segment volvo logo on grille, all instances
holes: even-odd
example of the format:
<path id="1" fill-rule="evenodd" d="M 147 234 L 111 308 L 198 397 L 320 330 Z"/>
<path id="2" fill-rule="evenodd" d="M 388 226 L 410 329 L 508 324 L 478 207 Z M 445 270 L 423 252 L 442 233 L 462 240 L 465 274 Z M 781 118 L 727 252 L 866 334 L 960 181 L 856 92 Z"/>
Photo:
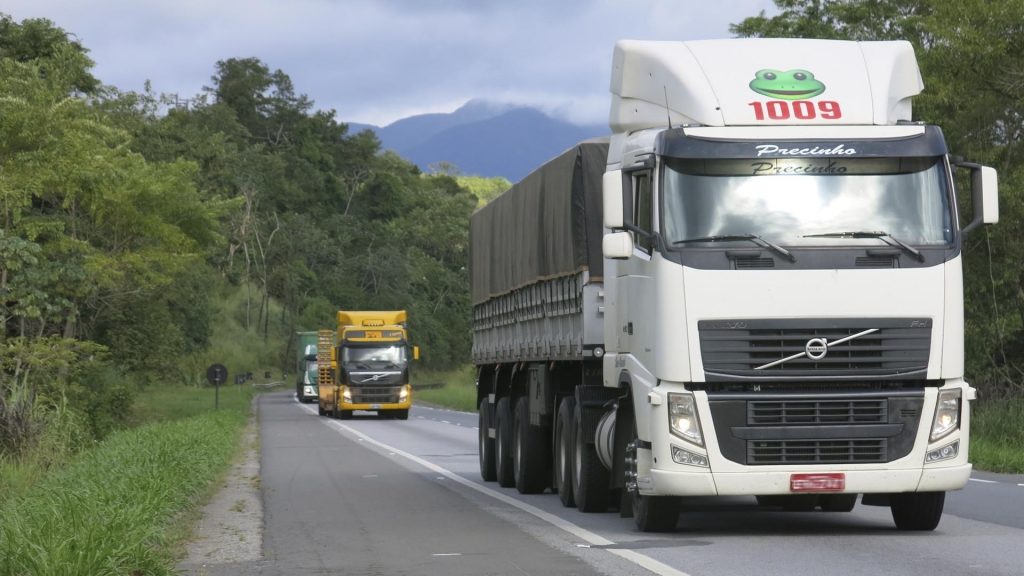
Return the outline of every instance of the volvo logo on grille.
<path id="1" fill-rule="evenodd" d="M 813 360 L 819 360 L 825 357 L 828 351 L 828 341 L 824 338 L 813 338 L 806 343 L 805 350 L 807 357 Z"/>

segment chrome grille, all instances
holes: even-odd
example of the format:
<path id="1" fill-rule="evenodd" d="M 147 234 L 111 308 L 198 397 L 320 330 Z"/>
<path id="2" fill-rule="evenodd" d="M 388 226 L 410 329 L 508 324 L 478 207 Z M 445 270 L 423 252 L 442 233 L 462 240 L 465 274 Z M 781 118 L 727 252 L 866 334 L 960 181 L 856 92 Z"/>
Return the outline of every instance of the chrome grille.
<path id="1" fill-rule="evenodd" d="M 709 381 L 740 377 L 745 378 L 828 377 L 924 378 L 927 368 L 931 339 L 931 319 L 901 319 L 771 320 L 757 320 L 699 321 L 698 327 L 703 365 Z M 824 357 L 814 360 L 805 354 L 807 343 L 813 339 L 823 339 L 831 343 L 859 335 L 840 344 L 830 344 Z M 866 330 L 876 330 L 864 335 Z"/>

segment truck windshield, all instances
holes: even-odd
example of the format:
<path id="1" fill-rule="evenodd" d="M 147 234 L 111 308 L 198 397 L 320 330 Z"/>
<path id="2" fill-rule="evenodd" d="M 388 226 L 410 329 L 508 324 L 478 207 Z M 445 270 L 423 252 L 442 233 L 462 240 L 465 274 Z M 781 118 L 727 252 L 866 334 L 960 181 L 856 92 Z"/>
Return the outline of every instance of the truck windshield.
<path id="1" fill-rule="evenodd" d="M 755 235 L 780 245 L 799 246 L 845 245 L 856 242 L 872 245 L 885 243 L 883 239 L 869 235 L 851 236 L 836 233 L 864 230 L 881 230 L 907 244 L 922 245 L 945 245 L 953 241 L 952 214 L 948 201 L 946 172 L 941 157 L 926 158 L 787 158 L 698 160 L 666 158 L 663 183 L 664 233 L 666 244 L 680 249 L 709 246 L 702 238 Z"/>
<path id="2" fill-rule="evenodd" d="M 347 346 L 343 347 L 342 358 L 343 363 L 354 367 L 367 369 L 374 368 L 402 368 L 406 362 L 406 351 L 405 346 L 394 346 L 383 346 L 363 347 Z"/>

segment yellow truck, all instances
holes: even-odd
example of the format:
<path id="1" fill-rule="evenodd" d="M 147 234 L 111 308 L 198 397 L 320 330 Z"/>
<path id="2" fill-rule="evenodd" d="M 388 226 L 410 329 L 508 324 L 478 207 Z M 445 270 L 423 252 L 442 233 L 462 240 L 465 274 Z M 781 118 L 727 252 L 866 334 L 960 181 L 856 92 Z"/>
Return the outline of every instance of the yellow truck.
<path id="1" fill-rule="evenodd" d="M 374 411 L 383 418 L 407 419 L 412 402 L 412 391 L 409 378 L 409 361 L 419 357 L 418 347 L 409 346 L 406 311 L 339 311 L 337 315 L 338 327 L 336 332 L 320 331 L 319 362 L 319 414 L 345 419 L 351 418 L 354 411 Z"/>

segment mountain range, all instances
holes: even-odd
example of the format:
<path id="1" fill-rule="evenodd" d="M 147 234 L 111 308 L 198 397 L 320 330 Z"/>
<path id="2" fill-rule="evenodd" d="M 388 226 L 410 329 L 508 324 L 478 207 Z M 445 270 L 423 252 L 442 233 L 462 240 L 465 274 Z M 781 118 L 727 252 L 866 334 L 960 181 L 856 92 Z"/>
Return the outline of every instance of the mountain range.
<path id="1" fill-rule="evenodd" d="M 453 112 L 417 115 L 401 119 L 383 127 L 349 122 L 350 134 L 369 129 L 378 136 L 384 149 L 391 150 L 427 171 L 443 162 L 454 166 L 461 174 L 494 177 L 501 176 L 514 183 L 542 164 L 579 141 L 607 134 L 609 129 L 603 125 L 576 125 L 550 116 L 538 109 L 524 106 L 496 104 L 479 100 L 472 100 Z"/>

